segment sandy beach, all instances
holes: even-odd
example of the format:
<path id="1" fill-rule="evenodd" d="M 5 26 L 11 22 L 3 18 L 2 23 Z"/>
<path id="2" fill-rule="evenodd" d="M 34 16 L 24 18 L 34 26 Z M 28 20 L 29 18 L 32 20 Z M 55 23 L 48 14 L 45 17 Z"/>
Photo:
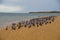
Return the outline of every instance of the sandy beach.
<path id="1" fill-rule="evenodd" d="M 11 27 L 11 25 L 8 26 L 8 30 L 5 29 L 7 28 L 2 28 L 0 31 L 0 40 L 60 40 L 60 16 L 57 16 L 54 21 L 55 22 L 50 23 L 52 24 L 49 23 L 45 25 L 44 23 L 43 25 L 38 27 L 34 26 L 35 27 L 32 26 L 31 28 L 25 27 L 27 28 L 24 27 L 19 28 L 21 29 L 16 28 L 16 30 L 12 30 Z"/>

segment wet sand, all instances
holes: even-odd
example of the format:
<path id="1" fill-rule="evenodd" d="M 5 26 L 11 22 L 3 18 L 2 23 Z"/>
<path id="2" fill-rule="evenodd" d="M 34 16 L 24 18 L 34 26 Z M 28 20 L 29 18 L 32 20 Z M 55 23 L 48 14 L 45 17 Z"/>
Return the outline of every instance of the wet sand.
<path id="1" fill-rule="evenodd" d="M 60 16 L 57 16 L 55 20 L 55 21 L 50 24 L 45 24 L 47 25 L 44 24 L 43 26 L 35 27 L 37 26 L 29 28 L 27 27 L 28 28 L 23 27 L 19 29 L 17 28 L 16 30 L 12 30 L 10 26 L 12 25 L 10 25 L 8 26 L 8 30 L 7 30 L 4 28 L 3 27 L 0 31 L 0 40 L 60 40 Z"/>

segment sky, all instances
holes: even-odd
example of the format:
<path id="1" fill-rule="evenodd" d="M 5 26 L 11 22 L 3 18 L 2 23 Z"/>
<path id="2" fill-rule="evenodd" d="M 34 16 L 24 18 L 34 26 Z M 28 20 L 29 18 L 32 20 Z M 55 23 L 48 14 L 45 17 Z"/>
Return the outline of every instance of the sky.
<path id="1" fill-rule="evenodd" d="M 60 11 L 60 0 L 0 0 L 0 12 L 6 12 L 19 13 L 23 13 L 34 12 L 47 11 Z"/>

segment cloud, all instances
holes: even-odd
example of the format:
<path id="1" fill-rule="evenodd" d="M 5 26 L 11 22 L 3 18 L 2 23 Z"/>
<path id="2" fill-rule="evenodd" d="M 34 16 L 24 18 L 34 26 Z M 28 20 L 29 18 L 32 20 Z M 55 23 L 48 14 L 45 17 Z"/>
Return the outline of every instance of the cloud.
<path id="1" fill-rule="evenodd" d="M 12 1 L 16 1 L 14 2 L 20 1 L 22 0 L 9 0 Z"/>
<path id="2" fill-rule="evenodd" d="M 30 12 L 30 11 L 51 11 L 51 10 L 60 10 L 60 5 L 59 5 L 59 1 L 58 0 L 3 0 L 3 3 L 4 5 L 9 5 L 5 7 L 10 7 L 6 9 L 10 9 L 12 11 L 11 9 L 13 8 L 14 10 L 16 9 L 14 7 L 18 8 L 16 10 L 18 9 L 19 10 L 19 12 Z M 21 7 L 21 6 L 23 6 Z M 19 6 L 20 6 L 20 7 Z M 22 8 L 23 7 L 23 8 Z M 22 9 L 23 9 L 23 10 Z M 22 10 L 22 11 L 21 11 Z"/>
<path id="3" fill-rule="evenodd" d="M 0 12 L 16 12 L 24 10 L 23 9 L 22 7 L 18 6 L 12 6 L 0 5 Z"/>
<path id="4" fill-rule="evenodd" d="M 4 1 L 15 2 L 21 2 L 23 0 L 6 0 Z"/>

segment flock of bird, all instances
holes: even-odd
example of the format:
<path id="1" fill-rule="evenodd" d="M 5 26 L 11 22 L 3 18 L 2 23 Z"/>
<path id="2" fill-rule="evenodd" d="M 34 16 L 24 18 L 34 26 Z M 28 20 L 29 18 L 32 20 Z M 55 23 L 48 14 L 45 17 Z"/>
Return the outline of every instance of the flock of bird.
<path id="1" fill-rule="evenodd" d="M 38 27 L 44 25 L 42 24 L 46 24 L 50 23 L 50 25 L 53 21 L 54 22 L 56 16 L 48 16 L 46 17 L 36 18 L 24 21 L 20 22 L 17 23 L 19 24 L 14 23 L 13 22 L 11 27 L 14 31 L 15 30 L 17 26 L 18 28 L 19 29 L 22 27 L 26 27 L 31 28 L 29 27 L 37 26 Z M 6 30 L 8 30 L 8 27 L 6 27 Z"/>

